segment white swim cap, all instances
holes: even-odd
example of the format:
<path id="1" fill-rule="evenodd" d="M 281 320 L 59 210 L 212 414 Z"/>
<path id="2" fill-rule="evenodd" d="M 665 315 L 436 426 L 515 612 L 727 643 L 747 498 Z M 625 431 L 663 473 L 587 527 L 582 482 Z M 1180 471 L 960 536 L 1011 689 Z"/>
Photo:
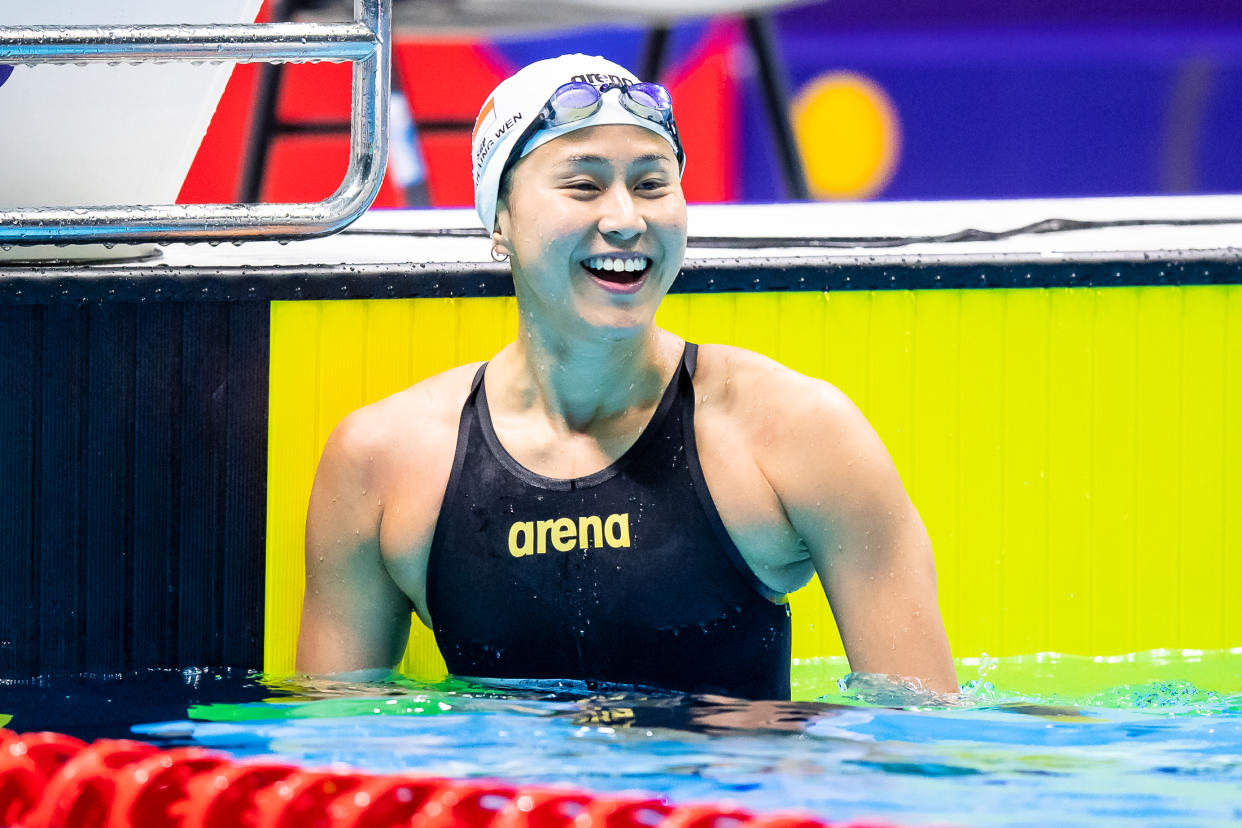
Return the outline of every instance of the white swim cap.
<path id="1" fill-rule="evenodd" d="M 489 234 L 494 228 L 500 178 L 517 140 L 561 86 L 573 82 L 588 83 L 597 88 L 638 83 L 634 75 L 623 67 L 602 57 L 579 54 L 570 54 L 531 63 L 499 84 L 485 102 L 476 120 L 472 135 L 473 176 L 476 212 Z M 587 118 L 541 129 L 534 134 L 523 149 L 522 156 L 553 139 L 572 131 L 591 126 L 618 124 L 642 126 L 663 137 L 680 153 L 679 140 L 662 125 L 632 112 L 620 103 L 620 90 L 611 89 L 603 94 L 601 107 Z"/>

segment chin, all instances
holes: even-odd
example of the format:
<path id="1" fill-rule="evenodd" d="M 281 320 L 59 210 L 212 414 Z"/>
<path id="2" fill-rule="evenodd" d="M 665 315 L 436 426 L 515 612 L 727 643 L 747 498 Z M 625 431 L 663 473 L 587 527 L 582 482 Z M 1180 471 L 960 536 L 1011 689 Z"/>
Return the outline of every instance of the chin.
<path id="1" fill-rule="evenodd" d="M 648 330 L 654 322 L 654 314 L 643 312 L 638 309 L 628 312 L 619 312 L 615 309 L 598 309 L 593 312 L 587 312 L 582 315 L 583 322 L 602 341 L 617 342 L 638 337 Z"/>
<path id="2" fill-rule="evenodd" d="M 663 299 L 665 291 L 655 292 L 655 284 L 647 284 L 641 292 L 626 296 L 604 297 L 593 295 L 579 295 L 576 302 L 579 319 L 600 337 L 609 341 L 618 341 L 639 336 L 650 330 L 654 323 L 655 315 Z"/>

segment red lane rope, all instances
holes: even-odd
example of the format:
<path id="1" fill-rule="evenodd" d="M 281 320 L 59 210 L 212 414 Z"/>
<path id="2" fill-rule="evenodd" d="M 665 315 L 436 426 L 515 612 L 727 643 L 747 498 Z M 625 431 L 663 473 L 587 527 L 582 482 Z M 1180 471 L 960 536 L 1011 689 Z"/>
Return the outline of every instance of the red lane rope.
<path id="1" fill-rule="evenodd" d="M 0 825 L 12 828 L 394 828 L 848 828 L 800 813 L 755 814 L 730 805 L 673 805 L 663 800 L 621 795 L 598 795 L 582 790 L 510 785 L 494 780 L 460 780 L 413 776 L 313 770 L 268 762 L 241 762 L 194 746 L 162 750 L 144 742 L 105 739 L 89 744 L 59 733 L 17 733 L 0 728 Z M 878 823 L 854 823 L 849 828 L 892 828 Z"/>

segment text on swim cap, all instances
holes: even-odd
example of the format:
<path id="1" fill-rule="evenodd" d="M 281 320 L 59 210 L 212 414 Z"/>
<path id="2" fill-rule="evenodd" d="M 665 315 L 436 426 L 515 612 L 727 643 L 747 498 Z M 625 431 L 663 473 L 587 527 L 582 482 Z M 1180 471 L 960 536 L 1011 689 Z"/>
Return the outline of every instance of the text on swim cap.
<path id="1" fill-rule="evenodd" d="M 549 541 L 556 551 L 567 552 L 575 548 L 586 549 L 590 546 L 601 548 L 606 544 L 612 548 L 629 548 L 631 544 L 628 513 L 609 515 L 606 519 L 593 515 L 579 517 L 576 523 L 572 518 L 565 517 L 538 521 L 517 521 L 511 525 L 508 535 L 508 550 L 513 557 L 522 557 L 534 554 L 546 554 Z"/>
<path id="2" fill-rule="evenodd" d="M 486 136 L 476 151 L 474 161 L 475 181 L 477 185 L 485 160 L 502 136 L 523 118 L 522 113 L 517 113 L 496 127 L 494 132 Z"/>
<path id="3" fill-rule="evenodd" d="M 598 87 L 605 84 L 614 85 L 629 85 L 637 83 L 635 79 L 611 74 L 589 73 L 572 76 L 571 81 L 589 83 Z"/>

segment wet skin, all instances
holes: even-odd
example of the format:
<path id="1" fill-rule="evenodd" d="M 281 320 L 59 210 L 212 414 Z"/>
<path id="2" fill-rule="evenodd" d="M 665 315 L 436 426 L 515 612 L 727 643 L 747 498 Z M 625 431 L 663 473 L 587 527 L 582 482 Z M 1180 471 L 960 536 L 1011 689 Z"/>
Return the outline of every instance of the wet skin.
<path id="1" fill-rule="evenodd" d="M 686 210 L 672 149 L 663 138 L 637 126 L 602 126 L 577 130 L 538 147 L 513 168 L 509 198 L 499 205 L 494 243 L 510 256 L 519 308 L 519 336 L 490 361 L 484 380 L 495 431 L 506 450 L 526 468 L 551 478 L 581 477 L 609 466 L 634 442 L 647 424 L 680 359 L 684 341 L 654 324 L 654 314 L 680 268 L 686 244 Z M 708 488 L 733 541 L 757 576 L 775 590 L 790 592 L 818 575 L 832 606 L 853 671 L 918 676 L 943 693 L 958 689 L 935 593 L 934 563 L 926 531 L 881 441 L 856 407 L 836 388 L 737 347 L 703 345 L 694 379 L 696 440 Z M 307 580 L 296 668 L 307 673 L 382 677 L 401 658 L 413 610 L 430 627 L 425 601 L 427 556 L 453 459 L 458 421 L 477 364 L 452 369 L 350 414 L 333 430 L 319 465 L 307 515 Z"/>

